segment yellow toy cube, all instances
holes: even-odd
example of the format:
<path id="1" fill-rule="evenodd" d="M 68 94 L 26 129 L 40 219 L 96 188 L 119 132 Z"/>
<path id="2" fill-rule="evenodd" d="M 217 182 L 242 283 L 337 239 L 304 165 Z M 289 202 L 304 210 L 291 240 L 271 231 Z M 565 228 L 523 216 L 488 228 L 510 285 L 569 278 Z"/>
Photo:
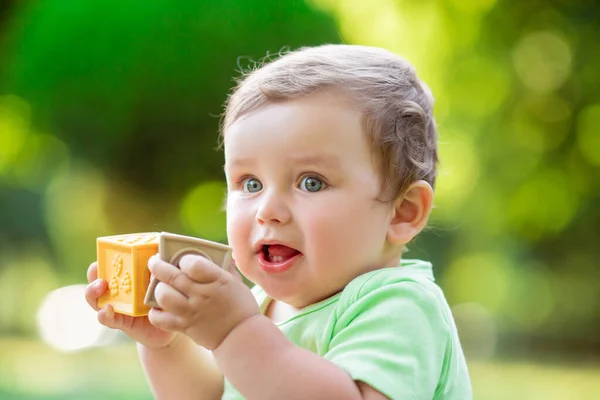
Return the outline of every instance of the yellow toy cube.
<path id="1" fill-rule="evenodd" d="M 115 312 L 132 316 L 142 316 L 147 315 L 150 307 L 144 304 L 144 299 L 150 280 L 150 273 L 147 266 L 149 258 L 158 253 L 158 244 L 160 233 L 146 233 L 130 234 L 101 237 L 97 238 L 98 278 L 106 280 L 109 286 L 109 290 L 103 296 L 98 299 L 98 306 L 101 308 L 108 304 L 112 305 Z"/>

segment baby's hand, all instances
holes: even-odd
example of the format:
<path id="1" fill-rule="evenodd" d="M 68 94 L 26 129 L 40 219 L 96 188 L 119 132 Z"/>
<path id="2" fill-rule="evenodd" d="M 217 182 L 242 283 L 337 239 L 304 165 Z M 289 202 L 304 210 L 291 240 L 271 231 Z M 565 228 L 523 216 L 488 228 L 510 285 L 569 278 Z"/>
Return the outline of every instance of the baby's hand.
<path id="1" fill-rule="evenodd" d="M 177 335 L 176 333 L 165 331 L 158 328 L 152 325 L 146 316 L 140 317 L 133 317 L 116 313 L 109 304 L 101 309 L 97 308 L 97 301 L 108 289 L 107 281 L 97 278 L 97 262 L 93 262 L 88 269 L 87 276 L 89 284 L 86 288 L 85 294 L 88 304 L 98 312 L 98 321 L 109 328 L 122 330 L 127 335 L 134 340 L 150 348 L 158 348 L 165 347 L 171 343 Z"/>
<path id="2" fill-rule="evenodd" d="M 149 260 L 149 269 L 160 282 L 155 289 L 155 297 L 161 309 L 151 309 L 149 315 L 151 323 L 165 330 L 183 332 L 198 344 L 210 350 L 215 349 L 238 324 L 259 313 L 259 308 L 249 288 L 240 280 L 207 259 L 196 255 L 184 255 L 179 262 L 179 268 L 162 260 L 156 255 Z"/>

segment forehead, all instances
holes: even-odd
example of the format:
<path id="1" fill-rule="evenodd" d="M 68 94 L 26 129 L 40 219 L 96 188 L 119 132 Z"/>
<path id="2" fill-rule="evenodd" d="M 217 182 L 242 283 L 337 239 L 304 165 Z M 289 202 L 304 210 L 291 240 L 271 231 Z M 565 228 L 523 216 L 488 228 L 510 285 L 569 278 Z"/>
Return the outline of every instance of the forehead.
<path id="1" fill-rule="evenodd" d="M 224 135 L 224 143 L 226 166 L 238 163 L 252 156 L 273 157 L 282 157 L 288 160 L 312 161 L 325 162 L 333 158 L 352 158 L 361 159 L 370 155 L 369 142 L 363 128 L 363 115 L 352 103 L 347 96 L 334 92 L 327 91 L 309 95 L 294 99 L 268 104 L 244 116 L 229 126 Z"/>

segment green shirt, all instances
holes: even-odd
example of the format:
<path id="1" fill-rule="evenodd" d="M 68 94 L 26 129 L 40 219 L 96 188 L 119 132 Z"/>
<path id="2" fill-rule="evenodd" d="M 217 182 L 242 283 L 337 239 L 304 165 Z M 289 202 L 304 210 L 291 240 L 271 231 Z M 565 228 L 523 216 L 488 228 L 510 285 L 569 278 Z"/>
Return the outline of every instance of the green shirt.
<path id="1" fill-rule="evenodd" d="M 363 381 L 393 400 L 472 400 L 471 385 L 466 363 L 450 309 L 440 288 L 435 284 L 431 263 L 417 260 L 403 260 L 400 267 L 381 269 L 361 275 L 348 284 L 341 293 L 305 308 L 288 320 L 277 325 L 292 343 L 315 353 L 344 369 L 355 380 Z M 264 314 L 270 300 L 262 289 L 256 286 L 253 291 Z M 244 399 L 226 380 L 224 400 Z"/>

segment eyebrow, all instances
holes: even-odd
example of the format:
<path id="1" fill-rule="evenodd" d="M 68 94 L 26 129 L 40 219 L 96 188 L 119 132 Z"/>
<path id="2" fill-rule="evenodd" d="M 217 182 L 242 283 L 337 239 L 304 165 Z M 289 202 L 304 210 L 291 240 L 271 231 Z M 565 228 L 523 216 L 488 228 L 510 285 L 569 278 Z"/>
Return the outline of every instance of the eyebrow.
<path id="1" fill-rule="evenodd" d="M 338 157 L 334 155 L 319 155 L 315 156 L 312 155 L 308 156 L 303 156 L 291 157 L 294 163 L 304 165 L 312 165 L 324 167 L 329 168 L 339 168 L 341 163 Z"/>
<path id="2" fill-rule="evenodd" d="M 239 168 L 253 166 L 256 164 L 256 160 L 251 158 L 239 158 L 229 162 L 224 163 L 224 168 Z"/>
<path id="3" fill-rule="evenodd" d="M 340 167 L 341 163 L 338 157 L 334 155 L 311 155 L 307 156 L 291 156 L 290 159 L 294 164 L 318 166 L 332 169 Z M 258 162 L 253 158 L 239 158 L 225 164 L 223 168 L 236 168 L 254 166 Z"/>

